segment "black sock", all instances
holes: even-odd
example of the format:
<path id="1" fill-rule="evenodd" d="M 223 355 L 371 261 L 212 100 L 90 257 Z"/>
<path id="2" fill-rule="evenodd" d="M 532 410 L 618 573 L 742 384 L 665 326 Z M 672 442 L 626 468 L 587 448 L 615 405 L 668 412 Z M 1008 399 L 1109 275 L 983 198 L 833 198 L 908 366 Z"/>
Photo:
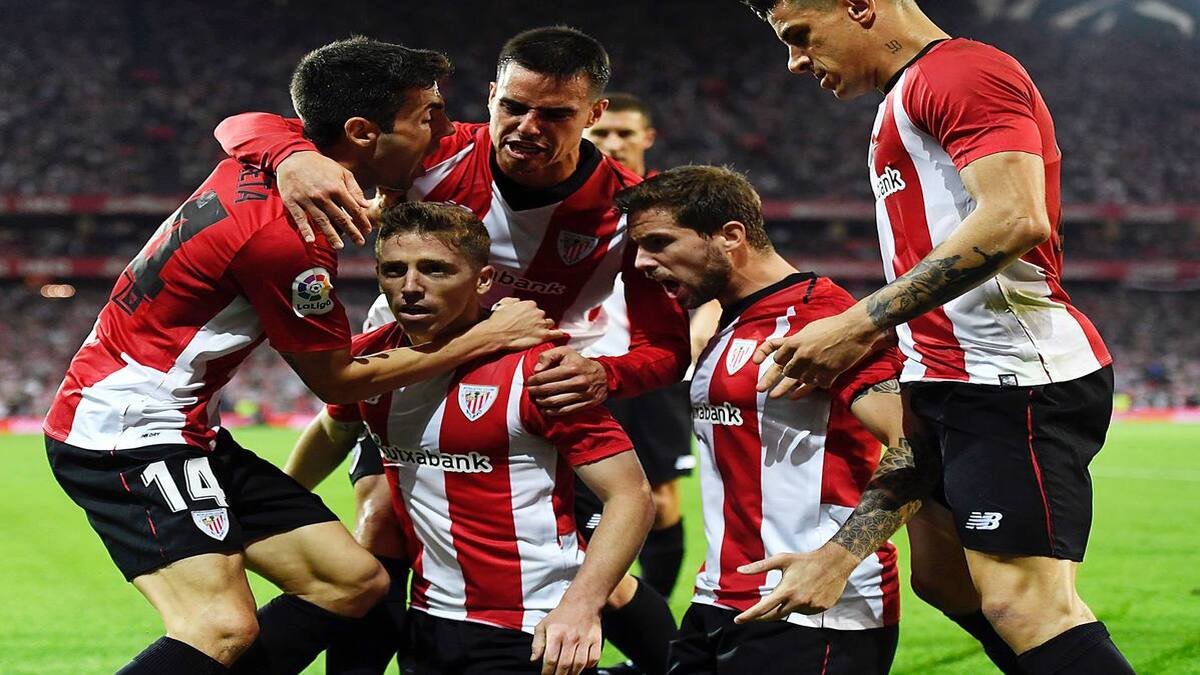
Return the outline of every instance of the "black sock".
<path id="1" fill-rule="evenodd" d="M 292 595 L 285 594 L 276 597 L 258 610 L 259 636 L 247 651 L 233 666 L 232 672 L 250 675 L 291 675 L 303 671 L 335 637 L 352 623 L 352 619 L 338 615 Z"/>
<path id="2" fill-rule="evenodd" d="M 970 614 L 962 615 L 945 615 L 976 639 L 982 646 L 985 653 L 1001 672 L 1007 675 L 1020 675 L 1025 672 L 1019 665 L 1017 655 L 1012 649 L 1000 636 L 981 611 Z"/>
<path id="3" fill-rule="evenodd" d="M 133 659 L 133 661 L 117 672 L 117 675 L 217 675 L 230 672 L 224 665 L 188 644 L 172 638 L 164 636 L 150 645 Z"/>
<path id="4" fill-rule="evenodd" d="M 348 630 L 331 640 L 326 653 L 326 675 L 382 675 L 393 657 L 403 650 L 403 621 L 407 596 L 407 583 L 409 564 L 407 560 L 376 556 L 391 577 L 391 584 L 385 598 L 361 619 L 352 620 Z"/>
<path id="5" fill-rule="evenodd" d="M 1018 656 L 1021 666 L 1028 675 L 1134 675 L 1135 671 L 1117 648 L 1103 623 L 1097 621 L 1077 626 Z"/>
<path id="6" fill-rule="evenodd" d="M 666 672 L 668 644 L 677 636 L 678 629 L 666 600 L 647 584 L 639 581 L 634 596 L 628 604 L 618 609 L 605 608 L 601 614 L 602 628 L 605 638 L 624 653 L 645 675 L 662 675 Z"/>
<path id="7" fill-rule="evenodd" d="M 642 580 L 664 597 L 669 598 L 678 577 L 684 554 L 684 533 L 682 520 L 669 527 L 650 531 L 646 539 L 638 559 L 641 566 Z"/>

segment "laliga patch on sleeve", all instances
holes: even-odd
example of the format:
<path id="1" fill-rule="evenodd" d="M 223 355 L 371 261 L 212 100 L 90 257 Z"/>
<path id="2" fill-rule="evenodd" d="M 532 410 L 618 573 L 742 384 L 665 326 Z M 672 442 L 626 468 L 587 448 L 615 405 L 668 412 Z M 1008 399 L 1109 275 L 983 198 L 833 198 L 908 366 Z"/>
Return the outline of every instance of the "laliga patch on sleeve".
<path id="1" fill-rule="evenodd" d="M 314 267 L 300 273 L 294 280 L 292 284 L 292 300 L 295 313 L 300 317 L 325 314 L 332 310 L 334 303 L 332 296 L 333 287 L 331 274 L 324 267 Z"/>

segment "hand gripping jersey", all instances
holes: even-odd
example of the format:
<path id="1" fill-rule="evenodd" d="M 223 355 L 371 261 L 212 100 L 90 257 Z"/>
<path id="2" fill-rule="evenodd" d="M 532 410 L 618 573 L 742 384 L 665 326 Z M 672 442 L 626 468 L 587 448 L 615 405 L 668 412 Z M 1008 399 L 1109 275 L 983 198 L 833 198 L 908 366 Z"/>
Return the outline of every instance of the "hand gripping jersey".
<path id="1" fill-rule="evenodd" d="M 1061 283 L 1063 264 L 1060 185 L 1060 157 L 1050 113 L 1028 74 L 1013 58 L 989 46 L 960 38 L 936 43 L 900 73 L 879 108 L 871 139 L 869 160 L 885 274 L 889 282 L 908 271 L 948 237 L 976 207 L 958 173 L 974 160 L 999 152 L 1018 151 L 1039 155 L 1044 161 L 1047 215 L 1052 226 L 1051 238 L 977 288 L 897 328 L 906 361 L 902 381 L 959 381 L 994 385 L 1029 386 L 1076 379 L 1111 363 L 1111 357 L 1093 324 L 1073 306 Z"/>
<path id="2" fill-rule="evenodd" d="M 602 405 L 559 418 L 544 418 L 525 392 L 524 383 L 546 344 L 524 352 L 495 355 L 469 364 L 453 372 L 353 405 L 330 405 L 327 412 L 338 421 L 362 421 L 379 447 L 414 574 L 410 606 L 437 616 L 532 632 L 537 623 L 557 605 L 584 559 L 573 516 L 573 467 L 631 450 L 631 442 Z M 354 339 L 354 354 L 368 354 L 404 345 L 401 326 L 391 323 Z"/>
<path id="3" fill-rule="evenodd" d="M 161 227 L 119 278 L 92 331 L 72 361 L 43 424 L 46 435 L 73 446 L 108 451 L 179 442 L 209 449 L 219 424 L 219 391 L 229 380 L 238 366 L 265 337 L 280 352 L 323 351 L 349 347 L 350 335 L 344 309 L 332 291 L 338 268 L 335 253 L 323 239 L 307 246 L 295 231 L 268 173 L 227 159 Z"/>
<path id="4" fill-rule="evenodd" d="M 498 271 L 487 303 L 509 296 L 533 300 L 570 336 L 569 344 L 585 356 L 594 357 L 606 370 L 611 395 L 630 396 L 679 381 L 689 362 L 686 316 L 659 286 L 634 269 L 635 246 L 629 244 L 625 217 L 614 208 L 613 195 L 641 179 L 598 151 L 588 140 L 581 141 L 579 169 L 563 183 L 546 190 L 529 190 L 513 183 L 496 166 L 487 125 L 454 123 L 455 133 L 443 139 L 437 152 L 426 160 L 426 174 L 418 179 L 408 194 L 409 199 L 456 203 L 474 212 L 486 225 L 492 240 L 490 262 Z M 297 138 L 302 129 L 299 121 L 262 114 L 247 114 L 225 120 L 215 134 L 225 150 L 236 157 L 266 167 L 274 166 L 291 152 L 305 147 Z M 628 323 L 629 340 L 619 352 L 596 344 L 613 322 L 603 302 L 613 294 L 617 276 L 623 276 L 624 305 L 609 305 L 608 311 L 627 311 L 618 323 Z"/>
<path id="5" fill-rule="evenodd" d="M 796 273 L 725 310 L 717 333 L 699 357 L 691 388 L 694 428 L 699 444 L 701 489 L 707 544 L 706 558 L 697 577 L 693 602 L 744 611 L 772 591 L 781 573 L 748 575 L 737 572 L 737 567 L 778 553 L 814 551 L 827 542 L 850 516 L 879 461 L 881 444 L 853 417 L 849 406 L 854 395 L 867 387 L 899 376 L 900 356 L 892 349 L 872 355 L 839 379 L 831 389 L 818 391 L 800 400 L 773 400 L 754 389 L 767 364 L 756 367 L 749 358 L 764 340 L 793 334 L 814 320 L 837 314 L 855 304 L 850 295 L 826 278 Z M 867 629 L 895 624 L 899 618 L 899 592 L 895 548 L 888 542 L 854 569 L 840 601 L 826 612 L 814 615 L 790 614 L 786 620 L 797 625 L 845 630 Z"/>

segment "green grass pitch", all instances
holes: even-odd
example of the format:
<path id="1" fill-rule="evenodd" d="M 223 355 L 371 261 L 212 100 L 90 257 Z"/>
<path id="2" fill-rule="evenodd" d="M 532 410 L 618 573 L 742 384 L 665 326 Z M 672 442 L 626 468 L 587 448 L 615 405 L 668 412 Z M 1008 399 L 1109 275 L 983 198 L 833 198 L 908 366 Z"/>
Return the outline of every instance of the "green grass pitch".
<path id="1" fill-rule="evenodd" d="M 1200 426 L 1136 424 L 1115 425 L 1106 448 L 1093 464 L 1096 508 L 1092 539 L 1079 581 L 1080 591 L 1142 675 L 1200 673 L 1200 577 L 1194 532 L 1200 520 Z M 161 633 L 161 625 L 149 605 L 121 578 L 81 513 L 63 494 L 48 470 L 40 436 L 0 436 L 4 470 L 0 477 L 0 577 L 6 590 L 0 606 L 0 673 L 33 675 L 111 673 Z M 915 675 L 972 674 L 994 672 L 969 637 L 935 611 L 916 599 L 904 588 L 900 645 L 893 673 Z M 691 573 L 697 568 L 703 549 L 697 482 L 691 478 L 684 489 L 689 556 L 671 604 L 679 616 L 687 606 Z M 277 462 L 283 460 L 295 436 L 294 432 L 245 428 L 235 434 L 242 444 Z M 353 508 L 348 483 L 340 474 L 324 483 L 320 492 L 339 513 L 348 517 Z M 254 587 L 260 603 L 275 595 L 270 585 L 256 578 Z M 319 661 L 309 672 L 321 672 Z"/>

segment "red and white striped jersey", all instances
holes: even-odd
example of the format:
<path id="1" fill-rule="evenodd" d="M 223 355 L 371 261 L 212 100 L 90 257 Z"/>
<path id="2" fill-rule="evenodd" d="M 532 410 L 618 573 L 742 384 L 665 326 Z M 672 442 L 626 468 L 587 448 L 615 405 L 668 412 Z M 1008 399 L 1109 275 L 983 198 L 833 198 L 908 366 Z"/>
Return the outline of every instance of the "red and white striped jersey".
<path id="1" fill-rule="evenodd" d="M 634 268 L 635 246 L 630 245 L 625 218 L 614 206 L 613 195 L 642 179 L 582 140 L 578 170 L 563 183 L 548 189 L 532 190 L 516 184 L 496 166 L 487 124 L 454 123 L 455 133 L 442 140 L 439 150 L 426 160 L 426 174 L 416 180 L 408 195 L 410 199 L 456 203 L 473 211 L 485 224 L 492 240 L 490 262 L 498 270 L 487 303 L 509 296 L 533 300 L 570 336 L 570 344 L 585 356 L 594 357 L 606 370 L 611 395 L 630 396 L 677 382 L 689 363 L 688 331 L 684 313 L 661 288 Z M 228 119 L 215 132 L 224 149 L 237 158 L 271 168 L 297 148 L 301 122 L 265 114 L 251 113 Z M 614 352 L 597 345 L 611 321 L 602 303 L 614 293 L 614 282 L 622 272 L 630 338 L 626 349 Z"/>
<path id="2" fill-rule="evenodd" d="M 772 591 L 780 579 L 779 571 L 749 576 L 736 571 L 738 567 L 780 553 L 813 551 L 827 542 L 850 516 L 879 461 L 881 445 L 849 411 L 853 396 L 867 387 L 899 376 L 900 355 L 893 349 L 873 355 L 841 377 L 830 390 L 818 391 L 799 401 L 769 399 L 755 388 L 767 364 L 756 368 L 750 358 L 762 341 L 795 333 L 813 320 L 837 314 L 855 304 L 851 296 L 828 279 L 798 272 L 724 310 L 718 331 L 699 358 L 691 387 L 694 430 L 699 443 L 701 489 L 707 544 L 706 557 L 697 577 L 693 602 L 744 611 Z M 899 618 L 899 589 L 894 546 L 889 542 L 855 568 L 839 602 L 821 615 L 791 614 L 786 620 L 798 625 L 846 630 L 866 629 L 895 624 Z"/>
<path id="3" fill-rule="evenodd" d="M 357 404 L 327 406 L 330 416 L 339 421 L 365 421 L 368 432 L 379 446 L 413 571 L 411 606 L 439 617 L 483 623 L 528 632 L 558 603 L 584 559 L 573 516 L 574 492 L 573 467 L 632 450 L 629 439 L 602 405 L 564 417 L 544 418 L 523 388 L 540 353 L 552 346 L 546 344 L 524 352 L 492 355 L 447 374 Z M 353 353 L 364 355 L 404 345 L 401 325 L 393 323 L 354 338 Z"/>
<path id="4" fill-rule="evenodd" d="M 43 424 L 46 435 L 81 448 L 108 451 L 179 442 L 210 449 L 219 423 L 219 392 L 249 353 L 265 339 L 280 352 L 309 352 L 348 348 L 351 338 L 344 309 L 332 290 L 338 267 L 335 252 L 323 239 L 307 246 L 297 234 L 268 173 L 227 159 L 159 229 L 119 278 L 92 331 L 72 361 Z"/>
<path id="5" fill-rule="evenodd" d="M 995 385 L 1028 386 L 1076 379 L 1111 363 L 1111 357 L 1093 324 L 1073 306 L 1061 283 L 1063 260 L 1061 228 L 1060 156 L 1050 113 L 1028 74 L 1013 58 L 990 46 L 963 38 L 934 43 L 898 75 L 880 106 L 871 137 L 869 161 L 885 275 L 889 282 L 908 271 L 950 235 L 976 208 L 958 173 L 976 159 L 1000 152 L 1017 151 L 1039 155 L 1044 161 L 1047 214 L 1053 230 L 1051 238 L 975 289 L 897 328 L 905 358 L 904 381 L 960 381 Z"/>

